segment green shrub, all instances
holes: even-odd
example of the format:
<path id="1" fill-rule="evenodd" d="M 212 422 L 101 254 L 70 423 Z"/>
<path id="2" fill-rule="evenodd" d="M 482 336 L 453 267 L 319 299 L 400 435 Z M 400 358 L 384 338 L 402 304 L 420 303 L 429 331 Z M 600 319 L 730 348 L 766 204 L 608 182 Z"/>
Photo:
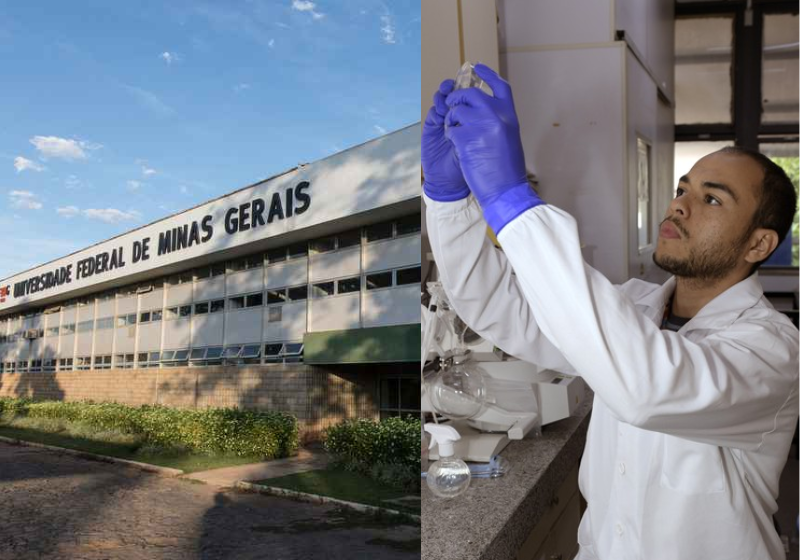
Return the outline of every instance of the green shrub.
<path id="1" fill-rule="evenodd" d="M 298 424 L 296 418 L 285 413 L 213 408 L 202 410 L 184 410 L 155 405 L 131 407 L 115 403 L 72 402 L 50 401 L 36 402 L 20 399 L 0 399 L 0 415 L 10 415 L 47 420 L 59 420 L 82 424 L 100 430 L 141 435 L 146 446 L 189 449 L 196 452 L 232 454 L 238 456 L 258 456 L 268 459 L 289 456 L 295 452 L 299 444 Z"/>
<path id="2" fill-rule="evenodd" d="M 393 417 L 378 422 L 364 419 L 348 420 L 326 429 L 324 436 L 324 445 L 335 461 L 350 470 L 358 471 L 395 486 L 418 488 L 420 468 L 420 423 L 419 419 Z"/>

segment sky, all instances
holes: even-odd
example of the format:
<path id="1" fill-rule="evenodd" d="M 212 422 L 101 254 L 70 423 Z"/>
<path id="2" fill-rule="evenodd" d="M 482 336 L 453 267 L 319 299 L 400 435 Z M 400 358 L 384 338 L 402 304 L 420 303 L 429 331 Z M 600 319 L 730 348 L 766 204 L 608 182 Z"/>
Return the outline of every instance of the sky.
<path id="1" fill-rule="evenodd" d="M 129 3 L 86 0 L 79 2 L 3 2 L 0 17 L 0 221 L 0 273 L 2 279 L 305 163 L 321 159 L 420 120 L 421 0 L 338 0 L 144 1 Z"/>

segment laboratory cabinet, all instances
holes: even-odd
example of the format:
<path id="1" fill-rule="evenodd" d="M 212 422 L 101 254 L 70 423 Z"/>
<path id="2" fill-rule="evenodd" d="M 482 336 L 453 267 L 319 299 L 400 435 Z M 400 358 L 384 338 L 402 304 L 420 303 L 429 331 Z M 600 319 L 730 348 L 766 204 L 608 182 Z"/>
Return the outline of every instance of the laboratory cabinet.
<path id="1" fill-rule="evenodd" d="M 560 0 L 556 2 L 532 2 L 528 0 L 497 0 L 497 9 L 500 23 L 498 34 L 501 50 L 535 47 L 556 48 L 572 45 L 587 45 L 608 43 L 622 38 L 648 69 L 658 87 L 668 99 L 674 99 L 674 0 Z"/>
<path id="2" fill-rule="evenodd" d="M 516 560 L 570 560 L 576 556 L 578 551 L 577 534 L 580 521 L 584 509 L 578 486 L 578 472 L 579 468 L 576 464 L 561 486 L 552 496 L 548 509 L 526 539 L 516 556 Z"/>
<path id="3" fill-rule="evenodd" d="M 538 3 L 525 3 L 509 0 L 500 2 L 500 71 L 512 85 L 528 170 L 536 176 L 540 195 L 548 202 L 568 212 L 576 219 L 584 260 L 617 284 L 634 277 L 650 280 L 659 273 L 652 260 L 659 224 L 667 209 L 673 193 L 673 145 L 674 107 L 655 77 L 654 71 L 629 40 L 603 40 L 599 34 L 586 32 L 592 42 L 553 43 L 545 33 L 543 44 L 538 36 L 519 23 L 522 18 L 532 21 L 539 17 L 556 17 L 558 10 L 537 13 Z M 670 40 L 661 47 L 672 51 Z M 653 47 L 647 51 L 657 58 Z"/>

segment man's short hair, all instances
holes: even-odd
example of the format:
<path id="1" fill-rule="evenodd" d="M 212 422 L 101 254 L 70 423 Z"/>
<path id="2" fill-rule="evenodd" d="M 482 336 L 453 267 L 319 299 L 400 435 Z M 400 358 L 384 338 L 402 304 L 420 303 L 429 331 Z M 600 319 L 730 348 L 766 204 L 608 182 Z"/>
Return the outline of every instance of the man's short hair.
<path id="1" fill-rule="evenodd" d="M 782 168 L 766 156 L 756 151 L 740 147 L 725 147 L 720 152 L 749 157 L 760 166 L 764 174 L 759 197 L 759 203 L 755 213 L 751 227 L 751 231 L 760 228 L 774 230 L 778 235 L 778 246 L 790 232 L 797 206 L 797 195 L 793 183 Z M 754 269 L 758 267 L 764 261 L 755 264 Z"/>

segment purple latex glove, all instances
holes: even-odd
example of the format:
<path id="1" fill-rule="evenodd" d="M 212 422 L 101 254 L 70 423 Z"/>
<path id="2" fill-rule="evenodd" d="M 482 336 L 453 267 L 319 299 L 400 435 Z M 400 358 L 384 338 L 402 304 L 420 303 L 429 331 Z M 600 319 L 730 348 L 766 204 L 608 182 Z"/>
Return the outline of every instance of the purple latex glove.
<path id="1" fill-rule="evenodd" d="M 493 97 L 476 88 L 470 88 L 454 91 L 447 96 L 446 103 L 451 108 L 447 114 L 448 136 L 456 148 L 461 168 L 471 191 L 483 209 L 484 219 L 497 234 L 510 222 L 526 210 L 543 203 L 529 185 L 527 175 L 518 121 L 509 84 L 487 66 L 478 63 L 474 71 L 492 88 Z"/>
<path id="2" fill-rule="evenodd" d="M 444 121 L 448 108 L 445 102 L 446 95 L 452 91 L 454 80 L 446 80 L 441 83 L 438 91 L 433 96 L 434 105 L 429 110 L 422 130 L 421 159 L 424 175 L 423 189 L 426 195 L 432 199 L 439 201 L 453 201 L 463 199 L 469 196 L 470 192 L 461 170 L 454 146 L 445 136 Z"/>

